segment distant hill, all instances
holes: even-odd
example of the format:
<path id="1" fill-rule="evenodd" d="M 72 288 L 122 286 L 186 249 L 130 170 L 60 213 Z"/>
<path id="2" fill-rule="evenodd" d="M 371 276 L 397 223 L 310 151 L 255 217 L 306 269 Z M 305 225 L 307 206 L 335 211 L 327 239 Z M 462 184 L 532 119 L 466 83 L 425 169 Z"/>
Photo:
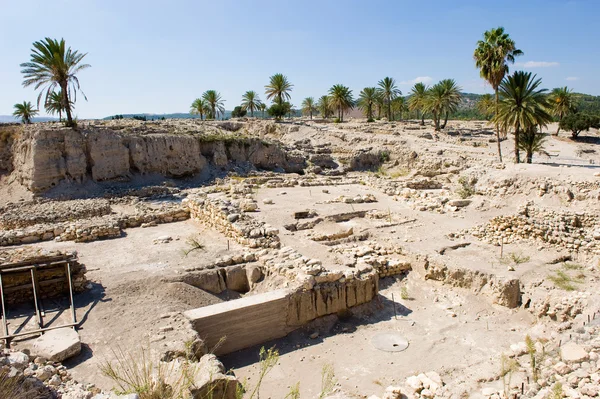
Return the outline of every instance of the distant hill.
<path id="1" fill-rule="evenodd" d="M 197 115 L 193 115 L 189 113 L 175 113 L 163 114 L 141 113 L 135 114 L 118 114 L 126 119 L 132 119 L 135 117 L 146 117 L 147 120 L 159 120 L 163 118 L 168 119 L 197 119 L 200 117 Z M 225 111 L 224 116 L 225 119 L 231 119 L 231 111 Z M 111 120 L 116 116 L 114 115 L 106 117 L 102 120 Z"/>

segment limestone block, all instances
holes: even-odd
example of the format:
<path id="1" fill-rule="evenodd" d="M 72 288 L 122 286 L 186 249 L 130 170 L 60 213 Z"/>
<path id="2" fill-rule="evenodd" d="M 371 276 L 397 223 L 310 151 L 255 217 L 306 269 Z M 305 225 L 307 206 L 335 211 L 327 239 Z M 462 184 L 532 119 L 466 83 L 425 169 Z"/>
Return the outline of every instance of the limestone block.
<path id="1" fill-rule="evenodd" d="M 33 345 L 32 352 L 37 356 L 42 357 L 55 362 L 61 362 L 64 360 L 79 354 L 81 350 L 81 343 L 79 335 L 73 328 L 61 328 L 54 330 L 50 330 L 40 337 L 36 339 Z"/>

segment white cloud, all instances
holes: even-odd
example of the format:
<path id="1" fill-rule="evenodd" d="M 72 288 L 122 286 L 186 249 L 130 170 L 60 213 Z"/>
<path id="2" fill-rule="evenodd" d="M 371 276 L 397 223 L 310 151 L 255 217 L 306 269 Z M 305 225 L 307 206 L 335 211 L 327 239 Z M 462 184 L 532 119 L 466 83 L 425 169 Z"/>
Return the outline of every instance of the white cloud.
<path id="1" fill-rule="evenodd" d="M 427 84 L 432 82 L 433 80 L 433 78 L 428 76 L 424 76 L 422 77 L 417 77 L 414 79 L 406 81 L 401 81 L 400 84 L 403 85 L 413 85 L 416 83 L 423 83 Z"/>
<path id="2" fill-rule="evenodd" d="M 515 63 L 515 65 L 526 68 L 541 68 L 552 67 L 556 67 L 560 65 L 558 62 L 536 61 L 529 61 L 524 63 L 517 62 L 519 63 Z"/>
<path id="3" fill-rule="evenodd" d="M 579 77 L 567 77 L 566 80 L 569 81 L 575 81 L 579 80 Z"/>

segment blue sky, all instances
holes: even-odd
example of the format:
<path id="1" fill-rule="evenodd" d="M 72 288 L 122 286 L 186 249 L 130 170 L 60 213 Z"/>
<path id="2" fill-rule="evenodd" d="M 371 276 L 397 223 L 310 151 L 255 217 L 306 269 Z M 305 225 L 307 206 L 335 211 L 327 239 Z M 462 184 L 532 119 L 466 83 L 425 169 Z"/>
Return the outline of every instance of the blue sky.
<path id="1" fill-rule="evenodd" d="M 192 101 L 208 88 L 218 90 L 222 95 L 227 109 L 233 109 L 245 90 L 255 90 L 262 94 L 270 74 L 285 73 L 293 84 L 292 103 L 298 106 L 304 97 L 323 95 L 335 83 L 347 84 L 357 94 L 364 86 L 373 86 L 384 76 L 394 77 L 405 94 L 416 79 L 431 83 L 444 78 L 453 78 L 468 92 L 492 92 L 480 78 L 472 60 L 474 47 L 484 31 L 502 25 L 525 53 L 514 68 L 530 70 L 542 78 L 545 87 L 550 88 L 567 85 L 579 92 L 600 95 L 600 46 L 597 19 L 600 14 L 600 2 L 596 0 L 525 0 L 496 2 L 476 0 L 365 1 L 309 0 L 294 3 L 277 0 L 197 1 L 30 0 L 26 6 L 14 0 L 0 0 L 0 114 L 12 114 L 14 104 L 23 100 L 36 101 L 37 95 L 32 88 L 23 88 L 19 64 L 28 60 L 32 42 L 46 37 L 64 38 L 71 47 L 88 53 L 86 61 L 93 66 L 79 75 L 88 103 L 78 96 L 75 113 L 80 118 L 97 118 L 119 113 L 158 113 L 187 112 Z"/>

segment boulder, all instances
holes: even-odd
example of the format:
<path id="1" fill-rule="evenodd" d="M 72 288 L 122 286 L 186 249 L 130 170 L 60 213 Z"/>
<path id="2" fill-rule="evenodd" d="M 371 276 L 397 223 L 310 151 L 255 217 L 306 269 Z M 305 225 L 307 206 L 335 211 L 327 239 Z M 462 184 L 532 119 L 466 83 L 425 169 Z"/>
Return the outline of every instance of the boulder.
<path id="1" fill-rule="evenodd" d="M 575 343 L 569 342 L 561 347 L 561 357 L 564 362 L 569 363 L 576 363 L 584 361 L 588 359 L 588 354 L 582 347 Z"/>
<path id="2" fill-rule="evenodd" d="M 36 339 L 31 350 L 37 356 L 39 356 L 54 362 L 61 362 L 64 360 L 77 355 L 81 352 L 81 343 L 79 335 L 74 329 L 66 327 L 54 330 L 50 330 L 40 337 Z"/>
<path id="3" fill-rule="evenodd" d="M 234 266 L 230 267 L 227 267 L 225 271 L 225 279 L 227 288 L 234 291 L 239 292 L 245 292 L 249 291 L 248 280 L 246 270 L 241 266 Z"/>
<path id="4" fill-rule="evenodd" d="M 448 201 L 448 206 L 455 207 L 459 207 L 457 208 L 468 206 L 471 202 L 471 200 L 465 199 L 456 199 Z"/>
<path id="5" fill-rule="evenodd" d="M 234 376 L 225 374 L 225 370 L 222 364 L 214 354 L 207 354 L 201 358 L 199 362 L 194 365 L 194 369 L 190 374 L 194 380 L 191 390 L 192 399 L 203 399 L 211 397 L 223 399 L 236 399 L 238 390 L 240 386 L 239 381 Z"/>

